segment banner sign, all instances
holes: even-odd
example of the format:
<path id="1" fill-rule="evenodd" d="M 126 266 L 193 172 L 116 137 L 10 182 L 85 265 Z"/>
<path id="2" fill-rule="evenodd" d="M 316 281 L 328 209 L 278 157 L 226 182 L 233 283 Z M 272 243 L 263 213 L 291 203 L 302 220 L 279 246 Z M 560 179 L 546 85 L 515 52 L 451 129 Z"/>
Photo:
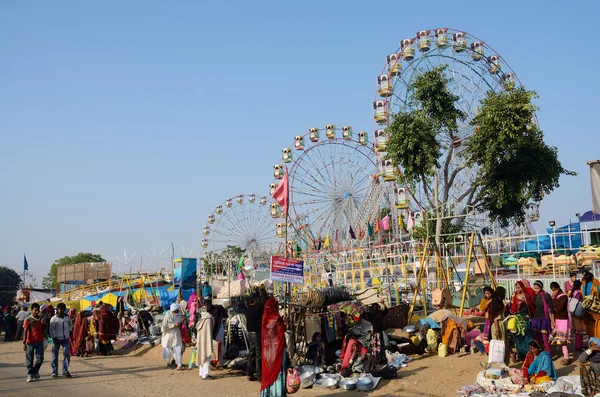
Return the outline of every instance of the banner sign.
<path id="1" fill-rule="evenodd" d="M 271 280 L 276 281 L 300 284 L 304 284 L 304 273 L 303 275 L 304 262 L 292 259 L 276 256 L 271 256 Z"/>

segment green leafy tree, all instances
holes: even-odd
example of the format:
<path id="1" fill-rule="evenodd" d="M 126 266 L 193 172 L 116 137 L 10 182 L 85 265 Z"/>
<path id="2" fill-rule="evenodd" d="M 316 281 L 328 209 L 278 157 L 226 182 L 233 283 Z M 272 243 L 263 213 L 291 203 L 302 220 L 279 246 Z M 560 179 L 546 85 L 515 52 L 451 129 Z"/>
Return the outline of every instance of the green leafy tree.
<path id="1" fill-rule="evenodd" d="M 561 174 L 572 174 L 564 169 L 558 160 L 557 149 L 546 145 L 543 141 L 543 135 L 534 121 L 537 107 L 531 103 L 536 94 L 523 88 L 511 89 L 498 93 L 490 91 L 481 102 L 478 115 L 466 124 L 467 115 L 457 106 L 460 98 L 452 93 L 448 87 L 453 81 L 446 72 L 447 64 L 419 74 L 409 87 L 411 95 L 406 107 L 393 116 L 389 127 L 390 137 L 387 157 L 403 171 L 400 180 L 416 191 L 418 185 L 424 197 L 423 205 L 435 221 L 435 242 L 440 245 L 446 221 L 451 219 L 449 226 L 460 228 L 467 215 L 474 212 L 487 211 L 491 219 L 504 225 L 511 221 L 521 222 L 525 221 L 525 211 L 529 200 L 538 200 L 558 186 L 558 180 Z M 471 173 L 468 184 L 458 183 L 464 173 Z M 459 135 L 469 135 L 465 140 L 460 140 Z M 427 225 L 423 230 L 427 233 Z"/>
<path id="2" fill-rule="evenodd" d="M 57 278 L 57 268 L 64 265 L 69 265 L 81 263 L 106 262 L 106 261 L 102 256 L 98 254 L 88 253 L 78 253 L 77 255 L 71 256 L 67 256 L 58 259 L 54 261 L 51 266 L 47 276 L 43 278 L 42 285 L 43 287 L 49 289 L 58 289 Z"/>
<path id="3" fill-rule="evenodd" d="M 414 227 L 412 234 L 416 240 L 423 242 L 429 237 L 430 239 L 435 236 L 437 220 L 434 214 L 431 213 L 423 217 L 422 225 Z M 452 241 L 450 236 L 463 232 L 462 224 L 458 222 L 453 222 L 452 219 L 442 219 L 442 230 L 440 240 L 442 243 Z"/>
<path id="4" fill-rule="evenodd" d="M 203 272 L 205 277 L 209 277 L 213 274 L 215 274 L 219 271 L 227 270 L 229 265 L 229 258 L 233 258 L 234 262 L 233 267 L 237 266 L 237 262 L 242 255 L 247 251 L 237 246 L 227 245 L 227 247 L 219 253 L 213 252 L 208 252 L 203 259 Z"/>
<path id="5" fill-rule="evenodd" d="M 16 294 L 22 282 L 21 278 L 18 273 L 14 270 L 10 268 L 4 266 L 0 266 L 0 306 L 5 306 L 11 303 L 15 298 Z"/>
<path id="6" fill-rule="evenodd" d="M 549 146 L 543 141 L 544 135 L 535 122 L 535 112 L 539 108 L 532 104 L 532 100 L 538 97 L 536 91 L 528 91 L 521 87 L 515 89 L 498 93 L 490 91 L 483 100 L 480 112 L 470 123 L 477 128 L 478 132 L 469 138 L 466 144 L 469 155 L 468 160 L 469 165 L 478 167 L 478 190 L 476 199 L 481 209 L 488 212 L 490 217 L 503 225 L 511 221 L 522 223 L 526 217 L 526 206 L 530 200 L 541 201 L 544 196 L 559 186 L 559 178 L 561 174 L 572 175 L 576 174 L 563 168 L 558 158 L 558 151 L 556 147 Z"/>

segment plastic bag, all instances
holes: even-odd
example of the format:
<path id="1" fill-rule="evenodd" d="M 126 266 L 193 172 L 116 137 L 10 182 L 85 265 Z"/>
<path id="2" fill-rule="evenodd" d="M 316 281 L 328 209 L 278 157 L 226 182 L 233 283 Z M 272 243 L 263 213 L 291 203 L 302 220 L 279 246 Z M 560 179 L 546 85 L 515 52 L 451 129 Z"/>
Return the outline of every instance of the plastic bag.
<path id="1" fill-rule="evenodd" d="M 301 379 L 300 381 L 300 376 L 297 370 L 293 368 L 291 368 L 287 370 L 286 382 L 286 387 L 287 393 L 292 394 L 298 391 L 300 387 Z"/>
<path id="2" fill-rule="evenodd" d="M 511 317 L 507 322 L 507 330 L 512 332 L 516 331 L 517 326 L 516 323 L 516 319 L 515 317 Z"/>
<path id="3" fill-rule="evenodd" d="M 431 353 L 437 353 L 438 347 L 438 336 L 437 334 L 434 330 L 430 329 L 427 332 L 426 337 L 428 348 L 429 349 Z"/>
<path id="4" fill-rule="evenodd" d="M 491 340 L 489 346 L 489 356 L 488 363 L 504 363 L 505 351 L 505 345 L 504 341 L 498 340 Z"/>

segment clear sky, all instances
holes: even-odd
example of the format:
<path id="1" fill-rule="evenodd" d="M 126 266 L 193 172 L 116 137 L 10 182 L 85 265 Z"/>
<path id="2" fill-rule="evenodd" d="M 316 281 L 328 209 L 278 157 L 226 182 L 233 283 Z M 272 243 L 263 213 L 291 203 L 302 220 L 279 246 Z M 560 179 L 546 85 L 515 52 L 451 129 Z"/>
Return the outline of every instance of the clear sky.
<path id="1" fill-rule="evenodd" d="M 577 177 L 562 177 L 560 188 L 544 200 L 538 228 L 543 230 L 551 218 L 561 224 L 591 208 L 588 160 L 600 158 L 600 136 L 597 126 L 600 58 L 595 40 L 600 4 L 596 1 L 412 2 L 322 1 L 208 1 L 43 2 L 8 0 L 0 3 L 0 263 L 21 271 L 24 252 L 39 282 L 54 259 L 83 251 L 99 253 L 116 263 L 115 254 L 138 252 L 132 263 L 139 265 L 140 254 L 175 246 L 177 256 L 194 248 L 193 257 L 201 252 L 202 228 L 215 205 L 239 193 L 267 194 L 273 166 L 280 158 L 282 149 L 311 127 L 334 123 L 372 132 L 372 101 L 386 55 L 395 51 L 401 39 L 414 36 L 418 30 L 448 27 L 467 31 L 491 45 L 516 72 L 524 86 L 539 91 L 539 121 L 549 143 L 558 147 L 562 165 L 581 174 Z"/>

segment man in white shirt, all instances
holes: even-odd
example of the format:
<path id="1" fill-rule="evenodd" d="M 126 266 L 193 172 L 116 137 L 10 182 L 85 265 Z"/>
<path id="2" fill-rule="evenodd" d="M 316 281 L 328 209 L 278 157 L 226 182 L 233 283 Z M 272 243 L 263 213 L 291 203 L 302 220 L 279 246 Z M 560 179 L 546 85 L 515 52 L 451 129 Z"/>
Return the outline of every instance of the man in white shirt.
<path id="1" fill-rule="evenodd" d="M 69 316 L 65 314 L 66 309 L 66 305 L 62 302 L 57 305 L 57 311 L 50 321 L 49 328 L 49 334 L 53 341 L 52 358 L 51 364 L 52 368 L 52 377 L 55 378 L 58 376 L 58 358 L 60 347 L 63 346 L 63 356 L 62 375 L 68 378 L 72 377 L 69 371 L 70 357 L 70 352 L 69 335 L 73 328 L 72 322 Z"/>
<path id="2" fill-rule="evenodd" d="M 24 307 L 22 307 L 22 308 L 16 316 L 17 326 L 15 338 L 16 341 L 21 340 L 23 335 L 23 331 L 24 321 L 32 314 Z"/>
<path id="3" fill-rule="evenodd" d="M 163 348 L 163 357 L 167 362 L 167 369 L 171 369 L 170 361 L 172 354 L 177 365 L 176 370 L 182 370 L 182 361 L 183 345 L 181 337 L 181 321 L 180 311 L 181 307 L 176 302 L 170 305 L 170 311 L 165 316 L 162 323 L 162 329 L 161 327 L 162 335 L 161 344 Z"/>

